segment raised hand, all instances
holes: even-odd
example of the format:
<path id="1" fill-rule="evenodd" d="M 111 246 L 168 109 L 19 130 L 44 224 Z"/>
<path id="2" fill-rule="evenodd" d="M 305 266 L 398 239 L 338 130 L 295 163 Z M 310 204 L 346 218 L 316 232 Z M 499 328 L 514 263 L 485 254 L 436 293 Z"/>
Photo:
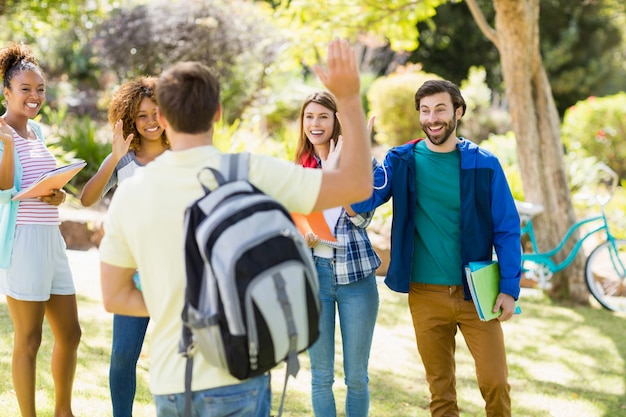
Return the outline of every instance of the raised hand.
<path id="1" fill-rule="evenodd" d="M 314 210 L 321 210 L 364 200 L 370 196 L 372 191 L 371 142 L 367 134 L 366 118 L 360 95 L 360 84 L 359 73 L 354 52 L 346 40 L 334 39 L 329 45 L 326 71 L 320 65 L 313 68 L 324 85 L 337 99 L 338 117 L 340 122 L 345 148 L 338 169 L 328 171 L 324 169 L 322 185 Z"/>
<path id="2" fill-rule="evenodd" d="M 7 143 L 12 144 L 14 140 L 13 131 L 9 125 L 5 121 L 4 117 L 0 117 L 0 140 L 6 145 Z"/>
<path id="3" fill-rule="evenodd" d="M 328 47 L 327 66 L 326 72 L 320 65 L 315 65 L 313 68 L 315 72 L 327 89 L 339 100 L 351 96 L 360 94 L 360 80 L 354 50 L 345 39 L 337 39 L 330 42 Z"/>
<path id="4" fill-rule="evenodd" d="M 113 132 L 112 151 L 112 157 L 115 161 L 119 161 L 128 151 L 131 142 L 133 138 L 133 134 L 129 134 L 125 140 L 123 137 L 123 120 L 118 120 L 114 126 Z"/>
<path id="5" fill-rule="evenodd" d="M 322 161 L 322 168 L 325 170 L 333 170 L 338 168 L 341 151 L 343 146 L 343 137 L 344 136 L 340 135 L 337 141 L 330 139 L 330 147 L 329 152 L 325 160 Z"/>

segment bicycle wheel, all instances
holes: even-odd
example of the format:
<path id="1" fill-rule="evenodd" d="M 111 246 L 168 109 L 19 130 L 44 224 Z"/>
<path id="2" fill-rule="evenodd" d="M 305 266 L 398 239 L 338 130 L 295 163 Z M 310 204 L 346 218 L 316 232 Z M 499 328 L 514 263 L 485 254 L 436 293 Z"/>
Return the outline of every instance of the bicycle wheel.
<path id="1" fill-rule="evenodd" d="M 626 240 L 614 240 L 614 246 L 608 241 L 604 242 L 593 250 L 587 259 L 585 269 L 585 281 L 590 292 L 595 299 L 605 308 L 612 311 L 621 311 L 626 312 Z"/>

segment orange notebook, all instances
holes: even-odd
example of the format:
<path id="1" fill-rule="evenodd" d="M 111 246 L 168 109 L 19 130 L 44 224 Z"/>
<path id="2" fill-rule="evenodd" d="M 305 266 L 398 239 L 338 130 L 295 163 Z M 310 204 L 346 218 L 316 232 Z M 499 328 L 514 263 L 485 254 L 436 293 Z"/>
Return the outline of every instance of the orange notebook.
<path id="1" fill-rule="evenodd" d="M 335 248 L 339 247 L 337 240 L 333 235 L 324 217 L 323 212 L 317 211 L 318 212 L 313 212 L 308 215 L 304 215 L 299 213 L 291 213 L 292 218 L 296 226 L 302 235 L 304 235 L 309 232 L 312 232 L 320 238 L 320 242 L 324 244 Z"/>
<path id="2" fill-rule="evenodd" d="M 41 175 L 38 179 L 34 181 L 32 185 L 12 196 L 12 201 L 49 195 L 53 189 L 61 189 L 82 169 L 86 166 L 86 162 L 82 160 L 64 166 L 56 168 Z"/>

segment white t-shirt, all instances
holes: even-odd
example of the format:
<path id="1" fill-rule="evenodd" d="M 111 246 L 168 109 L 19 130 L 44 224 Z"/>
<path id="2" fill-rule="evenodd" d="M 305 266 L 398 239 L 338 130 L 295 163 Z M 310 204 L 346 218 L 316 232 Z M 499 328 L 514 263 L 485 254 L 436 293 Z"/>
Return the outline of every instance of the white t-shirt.
<path id="1" fill-rule="evenodd" d="M 154 395 L 184 393 L 185 359 L 177 352 L 182 326 L 181 313 L 184 301 L 185 271 L 183 252 L 183 221 L 185 208 L 204 194 L 197 177 L 198 172 L 205 166 L 219 167 L 220 152 L 211 145 L 180 151 L 166 151 L 145 167 L 138 168 L 133 176 L 121 183 L 111 201 L 104 224 L 105 233 L 99 249 L 102 262 L 124 268 L 136 268 L 141 271 L 142 291 L 153 326 L 150 344 L 150 386 Z M 256 187 L 280 201 L 291 212 L 309 213 L 316 202 L 321 185 L 322 171 L 303 167 L 268 156 L 251 155 L 249 179 Z M 240 382 L 226 372 L 207 364 L 199 354 L 194 359 L 192 391 L 203 390 Z M 207 183 L 208 188 L 213 188 L 215 183 Z M 212 178 L 208 174 L 202 178 Z"/>

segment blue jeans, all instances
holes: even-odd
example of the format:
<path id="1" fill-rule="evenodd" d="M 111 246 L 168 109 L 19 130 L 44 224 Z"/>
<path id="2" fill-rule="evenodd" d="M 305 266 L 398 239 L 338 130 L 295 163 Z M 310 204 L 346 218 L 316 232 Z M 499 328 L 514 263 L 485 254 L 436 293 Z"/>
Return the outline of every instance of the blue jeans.
<path id="1" fill-rule="evenodd" d="M 368 385 L 368 364 L 374 328 L 378 312 L 379 298 L 375 273 L 359 281 L 345 285 L 336 285 L 334 277 L 333 259 L 315 257 L 320 286 L 321 314 L 319 326 L 320 330 L 320 337 L 308 351 L 310 356 L 312 380 L 312 402 L 314 415 L 318 417 L 336 417 L 336 407 L 332 387 L 334 380 L 335 334 L 335 311 L 337 306 L 343 345 L 343 359 L 346 389 L 346 417 L 364 417 L 368 415 L 370 397 Z"/>
<path id="2" fill-rule="evenodd" d="M 149 321 L 149 317 L 134 317 L 115 314 L 113 320 L 113 336 L 109 375 L 109 383 L 114 417 L 131 417 L 136 389 L 136 365 L 141 352 L 146 331 Z"/>
<path id="3" fill-rule="evenodd" d="M 271 409 L 271 398 L 270 375 L 266 374 L 245 381 L 239 384 L 192 392 L 192 417 L 269 417 Z M 165 395 L 153 395 L 158 417 L 178 417 L 184 415 L 185 393 Z"/>

